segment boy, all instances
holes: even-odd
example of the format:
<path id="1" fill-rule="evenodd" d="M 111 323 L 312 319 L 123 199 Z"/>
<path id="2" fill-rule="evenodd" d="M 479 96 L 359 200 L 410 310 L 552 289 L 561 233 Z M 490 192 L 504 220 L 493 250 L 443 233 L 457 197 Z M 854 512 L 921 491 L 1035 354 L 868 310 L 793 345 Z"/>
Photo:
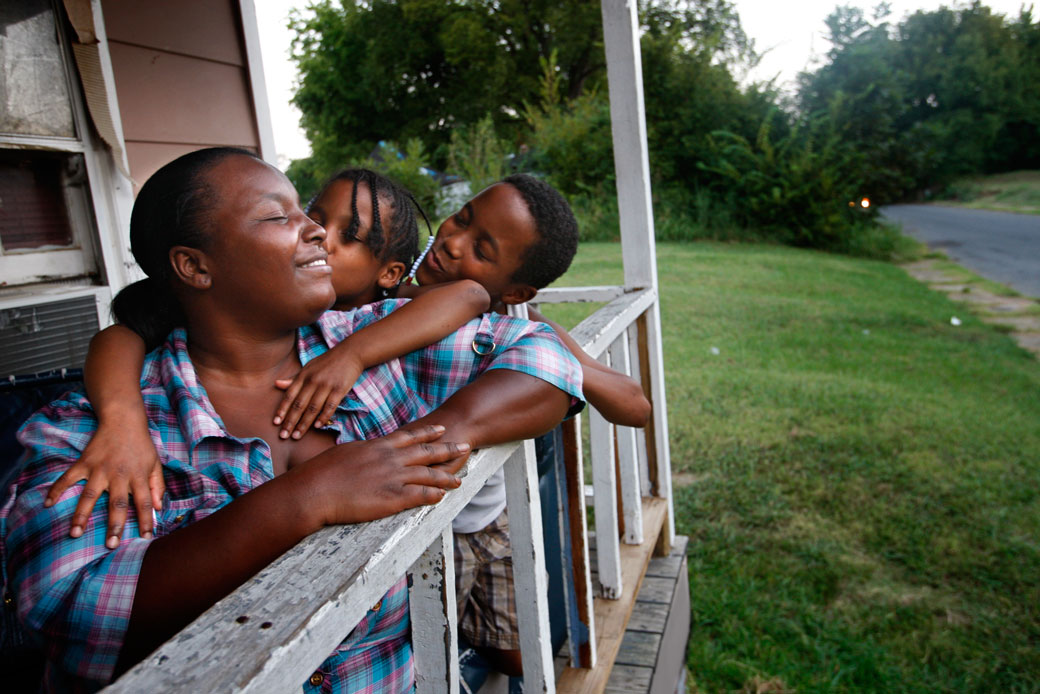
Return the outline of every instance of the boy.
<path id="1" fill-rule="evenodd" d="M 466 279 L 477 281 L 488 291 L 493 309 L 503 312 L 518 307 L 566 271 L 576 251 L 578 240 L 577 224 L 569 205 L 555 189 L 534 177 L 522 174 L 511 176 L 481 192 L 441 226 L 415 277 L 423 286 Z M 495 668 L 508 675 L 521 675 L 521 667 L 503 474 L 500 469 L 453 522 L 459 629 Z M 606 367 L 587 355 L 564 330 L 531 310 L 531 319 L 549 323 L 583 366 L 583 394 L 610 422 L 642 428 L 650 416 L 650 406 L 637 382 Z"/>

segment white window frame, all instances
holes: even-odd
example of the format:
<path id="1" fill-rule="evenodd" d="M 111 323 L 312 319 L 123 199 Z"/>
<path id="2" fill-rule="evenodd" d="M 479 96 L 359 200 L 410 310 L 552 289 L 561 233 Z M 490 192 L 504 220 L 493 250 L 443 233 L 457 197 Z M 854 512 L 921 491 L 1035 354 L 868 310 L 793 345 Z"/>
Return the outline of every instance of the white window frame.
<path id="1" fill-rule="evenodd" d="M 97 219 L 93 203 L 99 192 L 99 184 L 105 177 L 99 166 L 98 146 L 93 137 L 64 24 L 64 10 L 52 0 L 50 4 L 72 110 L 75 137 L 23 135 L 0 133 L 0 150 L 40 150 L 82 155 L 87 181 L 85 185 L 64 188 L 64 195 L 72 236 L 72 245 L 67 247 L 6 250 L 0 249 L 0 274 L 5 288 L 45 282 L 64 281 L 76 278 L 94 278 L 104 282 L 104 265 L 99 253 Z"/>

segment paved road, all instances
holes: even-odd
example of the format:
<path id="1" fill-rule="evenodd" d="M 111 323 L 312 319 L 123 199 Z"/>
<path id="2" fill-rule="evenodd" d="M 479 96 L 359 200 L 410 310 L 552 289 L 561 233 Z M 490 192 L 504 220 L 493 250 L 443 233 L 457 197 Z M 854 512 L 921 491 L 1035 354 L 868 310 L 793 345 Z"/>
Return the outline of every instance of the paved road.
<path id="1" fill-rule="evenodd" d="M 941 250 L 958 263 L 989 279 L 1005 284 L 1025 295 L 1040 298 L 1040 215 L 1017 214 L 928 205 L 894 205 L 882 208 L 881 213 L 886 219 L 901 224 L 906 233 L 933 248 Z"/>

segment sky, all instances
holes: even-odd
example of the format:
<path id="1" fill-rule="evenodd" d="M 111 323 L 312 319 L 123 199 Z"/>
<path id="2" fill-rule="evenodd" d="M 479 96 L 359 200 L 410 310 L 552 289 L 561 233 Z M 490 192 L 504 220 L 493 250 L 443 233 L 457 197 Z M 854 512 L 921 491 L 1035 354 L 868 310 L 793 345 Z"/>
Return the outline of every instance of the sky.
<path id="1" fill-rule="evenodd" d="M 824 20 L 839 3 L 835 0 L 731 0 L 738 11 L 743 29 L 755 42 L 756 50 L 763 56 L 758 66 L 746 76 L 748 80 L 763 81 L 776 77 L 779 86 L 791 90 L 798 73 L 819 66 L 818 58 L 827 52 Z M 289 10 L 294 7 L 306 7 L 306 0 L 255 0 L 263 63 L 279 164 L 284 169 L 292 159 L 309 155 L 309 143 L 299 127 L 299 112 L 289 103 L 294 92 L 295 68 L 289 57 L 289 46 L 292 36 L 287 27 Z M 933 10 L 953 3 L 936 0 L 890 0 L 892 13 L 888 20 L 894 23 L 917 10 Z M 996 13 L 1018 16 L 1021 0 L 983 0 Z M 849 2 L 867 9 L 868 18 L 875 0 L 865 3 Z"/>

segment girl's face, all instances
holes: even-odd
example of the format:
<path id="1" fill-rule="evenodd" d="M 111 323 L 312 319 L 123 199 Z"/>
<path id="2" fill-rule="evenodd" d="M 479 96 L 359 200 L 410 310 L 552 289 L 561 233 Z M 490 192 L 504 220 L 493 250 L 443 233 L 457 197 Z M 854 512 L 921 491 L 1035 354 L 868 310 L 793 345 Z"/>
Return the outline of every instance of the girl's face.
<path id="1" fill-rule="evenodd" d="M 401 261 L 381 261 L 366 244 L 372 225 L 372 196 L 367 184 L 359 184 L 356 199 L 357 212 L 359 219 L 356 236 L 350 237 L 348 232 L 353 216 L 351 201 L 355 184 L 348 180 L 337 180 L 330 184 L 310 208 L 309 216 L 327 230 L 325 245 L 328 252 L 328 263 L 332 268 L 332 282 L 337 296 L 333 309 L 347 310 L 378 300 L 381 296 L 381 289 L 390 289 L 396 285 L 406 269 Z M 391 211 L 388 205 L 380 205 L 380 213 L 384 231 L 388 225 Z"/>

